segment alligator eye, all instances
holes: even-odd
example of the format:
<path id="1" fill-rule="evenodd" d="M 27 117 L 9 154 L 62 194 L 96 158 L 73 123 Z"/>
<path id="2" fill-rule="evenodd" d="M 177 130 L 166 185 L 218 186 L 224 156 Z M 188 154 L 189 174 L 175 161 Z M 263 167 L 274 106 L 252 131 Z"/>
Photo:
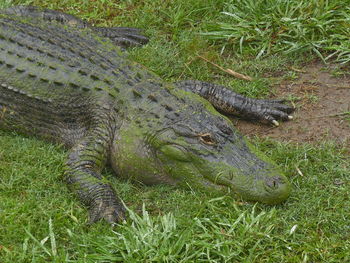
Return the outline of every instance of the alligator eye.
<path id="1" fill-rule="evenodd" d="M 165 145 L 161 147 L 160 151 L 164 153 L 167 156 L 174 160 L 176 160 L 186 162 L 190 161 L 189 155 L 188 154 L 186 150 L 182 147 L 178 145 Z"/>
<path id="2" fill-rule="evenodd" d="M 206 133 L 202 134 L 199 134 L 199 137 L 200 141 L 201 141 L 206 144 L 208 145 L 212 145 L 216 144 L 215 140 L 214 139 L 210 133 Z"/>

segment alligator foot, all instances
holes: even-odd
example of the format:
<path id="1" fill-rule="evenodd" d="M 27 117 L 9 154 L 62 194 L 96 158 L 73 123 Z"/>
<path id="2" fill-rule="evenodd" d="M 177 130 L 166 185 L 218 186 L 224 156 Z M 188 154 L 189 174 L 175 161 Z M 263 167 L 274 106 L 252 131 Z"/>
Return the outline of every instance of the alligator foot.
<path id="1" fill-rule="evenodd" d="M 103 220 L 107 221 L 108 223 L 113 224 L 122 222 L 126 218 L 125 213 L 125 209 L 123 205 L 121 204 L 110 204 L 106 203 L 101 200 L 96 200 L 94 205 L 89 208 L 89 223 L 92 224 L 98 221 Z"/>
<path id="2" fill-rule="evenodd" d="M 92 29 L 100 35 L 104 37 L 109 38 L 114 44 L 123 48 L 139 46 L 141 46 L 148 43 L 149 39 L 141 34 L 141 30 L 136 28 L 120 27 L 91 27 Z"/>
<path id="3" fill-rule="evenodd" d="M 236 107 L 235 111 L 227 113 L 236 114 L 246 119 L 253 120 L 257 120 L 264 123 L 270 123 L 276 126 L 279 126 L 279 122 L 277 120 L 287 121 L 293 119 L 292 112 L 296 109 L 292 106 L 284 103 L 287 101 L 283 100 L 263 100 L 248 98 L 243 97 Z"/>
<path id="4" fill-rule="evenodd" d="M 270 123 L 276 126 L 279 126 L 278 120 L 288 121 L 294 118 L 290 115 L 295 109 L 292 105 L 285 104 L 286 100 L 269 100 L 248 98 L 232 91 L 223 86 L 200 81 L 189 81 L 184 81 L 176 83 L 178 88 L 198 94 L 207 100 L 217 109 L 227 114 L 237 115 L 245 119 L 252 120 L 256 120 L 265 123 Z"/>

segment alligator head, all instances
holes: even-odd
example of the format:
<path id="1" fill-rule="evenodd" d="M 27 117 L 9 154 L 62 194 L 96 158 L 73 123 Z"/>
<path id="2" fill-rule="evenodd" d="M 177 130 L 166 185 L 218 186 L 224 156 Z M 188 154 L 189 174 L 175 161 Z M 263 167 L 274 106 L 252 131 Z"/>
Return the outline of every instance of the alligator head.
<path id="1" fill-rule="evenodd" d="M 229 190 L 237 194 L 246 200 L 257 201 L 269 204 L 280 203 L 288 197 L 290 192 L 290 185 L 287 179 L 270 160 L 251 145 L 236 131 L 229 119 L 219 113 L 206 101 L 196 95 L 173 89 L 169 93 L 176 98 L 176 103 L 169 103 L 172 99 L 168 99 L 162 103 L 166 110 L 162 110 L 158 100 L 155 106 L 148 101 L 140 102 L 137 107 L 128 111 L 138 110 L 138 114 L 130 113 L 130 120 L 121 126 L 112 148 L 111 160 L 112 166 L 118 174 L 140 181 L 146 184 L 152 184 L 162 182 L 211 190 Z"/>

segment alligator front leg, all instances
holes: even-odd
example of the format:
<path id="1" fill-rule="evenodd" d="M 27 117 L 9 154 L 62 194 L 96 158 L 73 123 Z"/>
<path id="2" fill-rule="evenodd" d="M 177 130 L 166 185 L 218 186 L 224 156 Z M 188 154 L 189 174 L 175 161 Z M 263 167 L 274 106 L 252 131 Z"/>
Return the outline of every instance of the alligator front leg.
<path id="1" fill-rule="evenodd" d="M 99 127 L 75 146 L 71 151 L 67 163 L 67 168 L 65 174 L 65 178 L 71 190 L 76 193 L 78 197 L 89 209 L 90 222 L 92 223 L 103 219 L 110 223 L 119 222 L 125 218 L 125 209 L 121 202 L 116 195 L 110 184 L 107 183 L 100 174 L 101 170 L 105 165 L 109 151 L 109 142 L 110 140 L 107 135 L 101 134 L 101 131 L 106 129 Z"/>
<path id="2" fill-rule="evenodd" d="M 31 6 L 15 6 L 6 9 L 0 10 L 0 13 L 16 15 L 26 17 L 32 17 L 42 19 L 49 22 L 54 21 L 66 25 L 82 29 L 89 28 L 96 32 L 100 36 L 108 38 L 116 45 L 124 48 L 136 46 L 140 46 L 148 43 L 149 39 L 141 34 L 141 30 L 136 28 L 120 27 L 95 27 L 83 20 L 73 15 L 68 14 L 63 12 Z"/>
<path id="3" fill-rule="evenodd" d="M 257 120 L 261 122 L 267 122 L 278 126 L 279 124 L 277 120 L 289 120 L 293 118 L 290 114 L 296 109 L 289 105 L 284 104 L 285 100 L 268 100 L 247 98 L 228 89 L 223 86 L 200 81 L 190 81 L 183 81 L 176 83 L 177 87 L 197 94 L 209 101 L 214 107 L 223 112 L 229 114 L 237 115 L 243 118 L 251 120 Z"/>

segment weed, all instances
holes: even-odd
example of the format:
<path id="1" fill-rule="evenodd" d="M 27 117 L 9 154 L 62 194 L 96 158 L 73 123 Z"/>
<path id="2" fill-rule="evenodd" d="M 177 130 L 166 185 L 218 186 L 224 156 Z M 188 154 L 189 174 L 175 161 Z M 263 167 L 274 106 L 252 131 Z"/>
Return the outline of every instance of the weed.
<path id="1" fill-rule="evenodd" d="M 290 1 L 278 0 L 236 0 L 227 2 L 220 22 L 209 25 L 204 35 L 213 40 L 220 40 L 224 48 L 228 48 L 243 55 L 248 55 L 255 54 L 256 60 L 269 55 L 278 53 L 289 54 L 295 53 L 304 55 L 310 53 L 314 54 L 324 61 L 334 58 L 341 63 L 348 63 L 350 60 L 350 48 L 348 38 L 349 34 L 350 16 L 350 9 L 348 6 L 348 1 L 343 0 L 329 1 L 321 1 L 317 0 L 305 1 L 294 0 Z"/>

